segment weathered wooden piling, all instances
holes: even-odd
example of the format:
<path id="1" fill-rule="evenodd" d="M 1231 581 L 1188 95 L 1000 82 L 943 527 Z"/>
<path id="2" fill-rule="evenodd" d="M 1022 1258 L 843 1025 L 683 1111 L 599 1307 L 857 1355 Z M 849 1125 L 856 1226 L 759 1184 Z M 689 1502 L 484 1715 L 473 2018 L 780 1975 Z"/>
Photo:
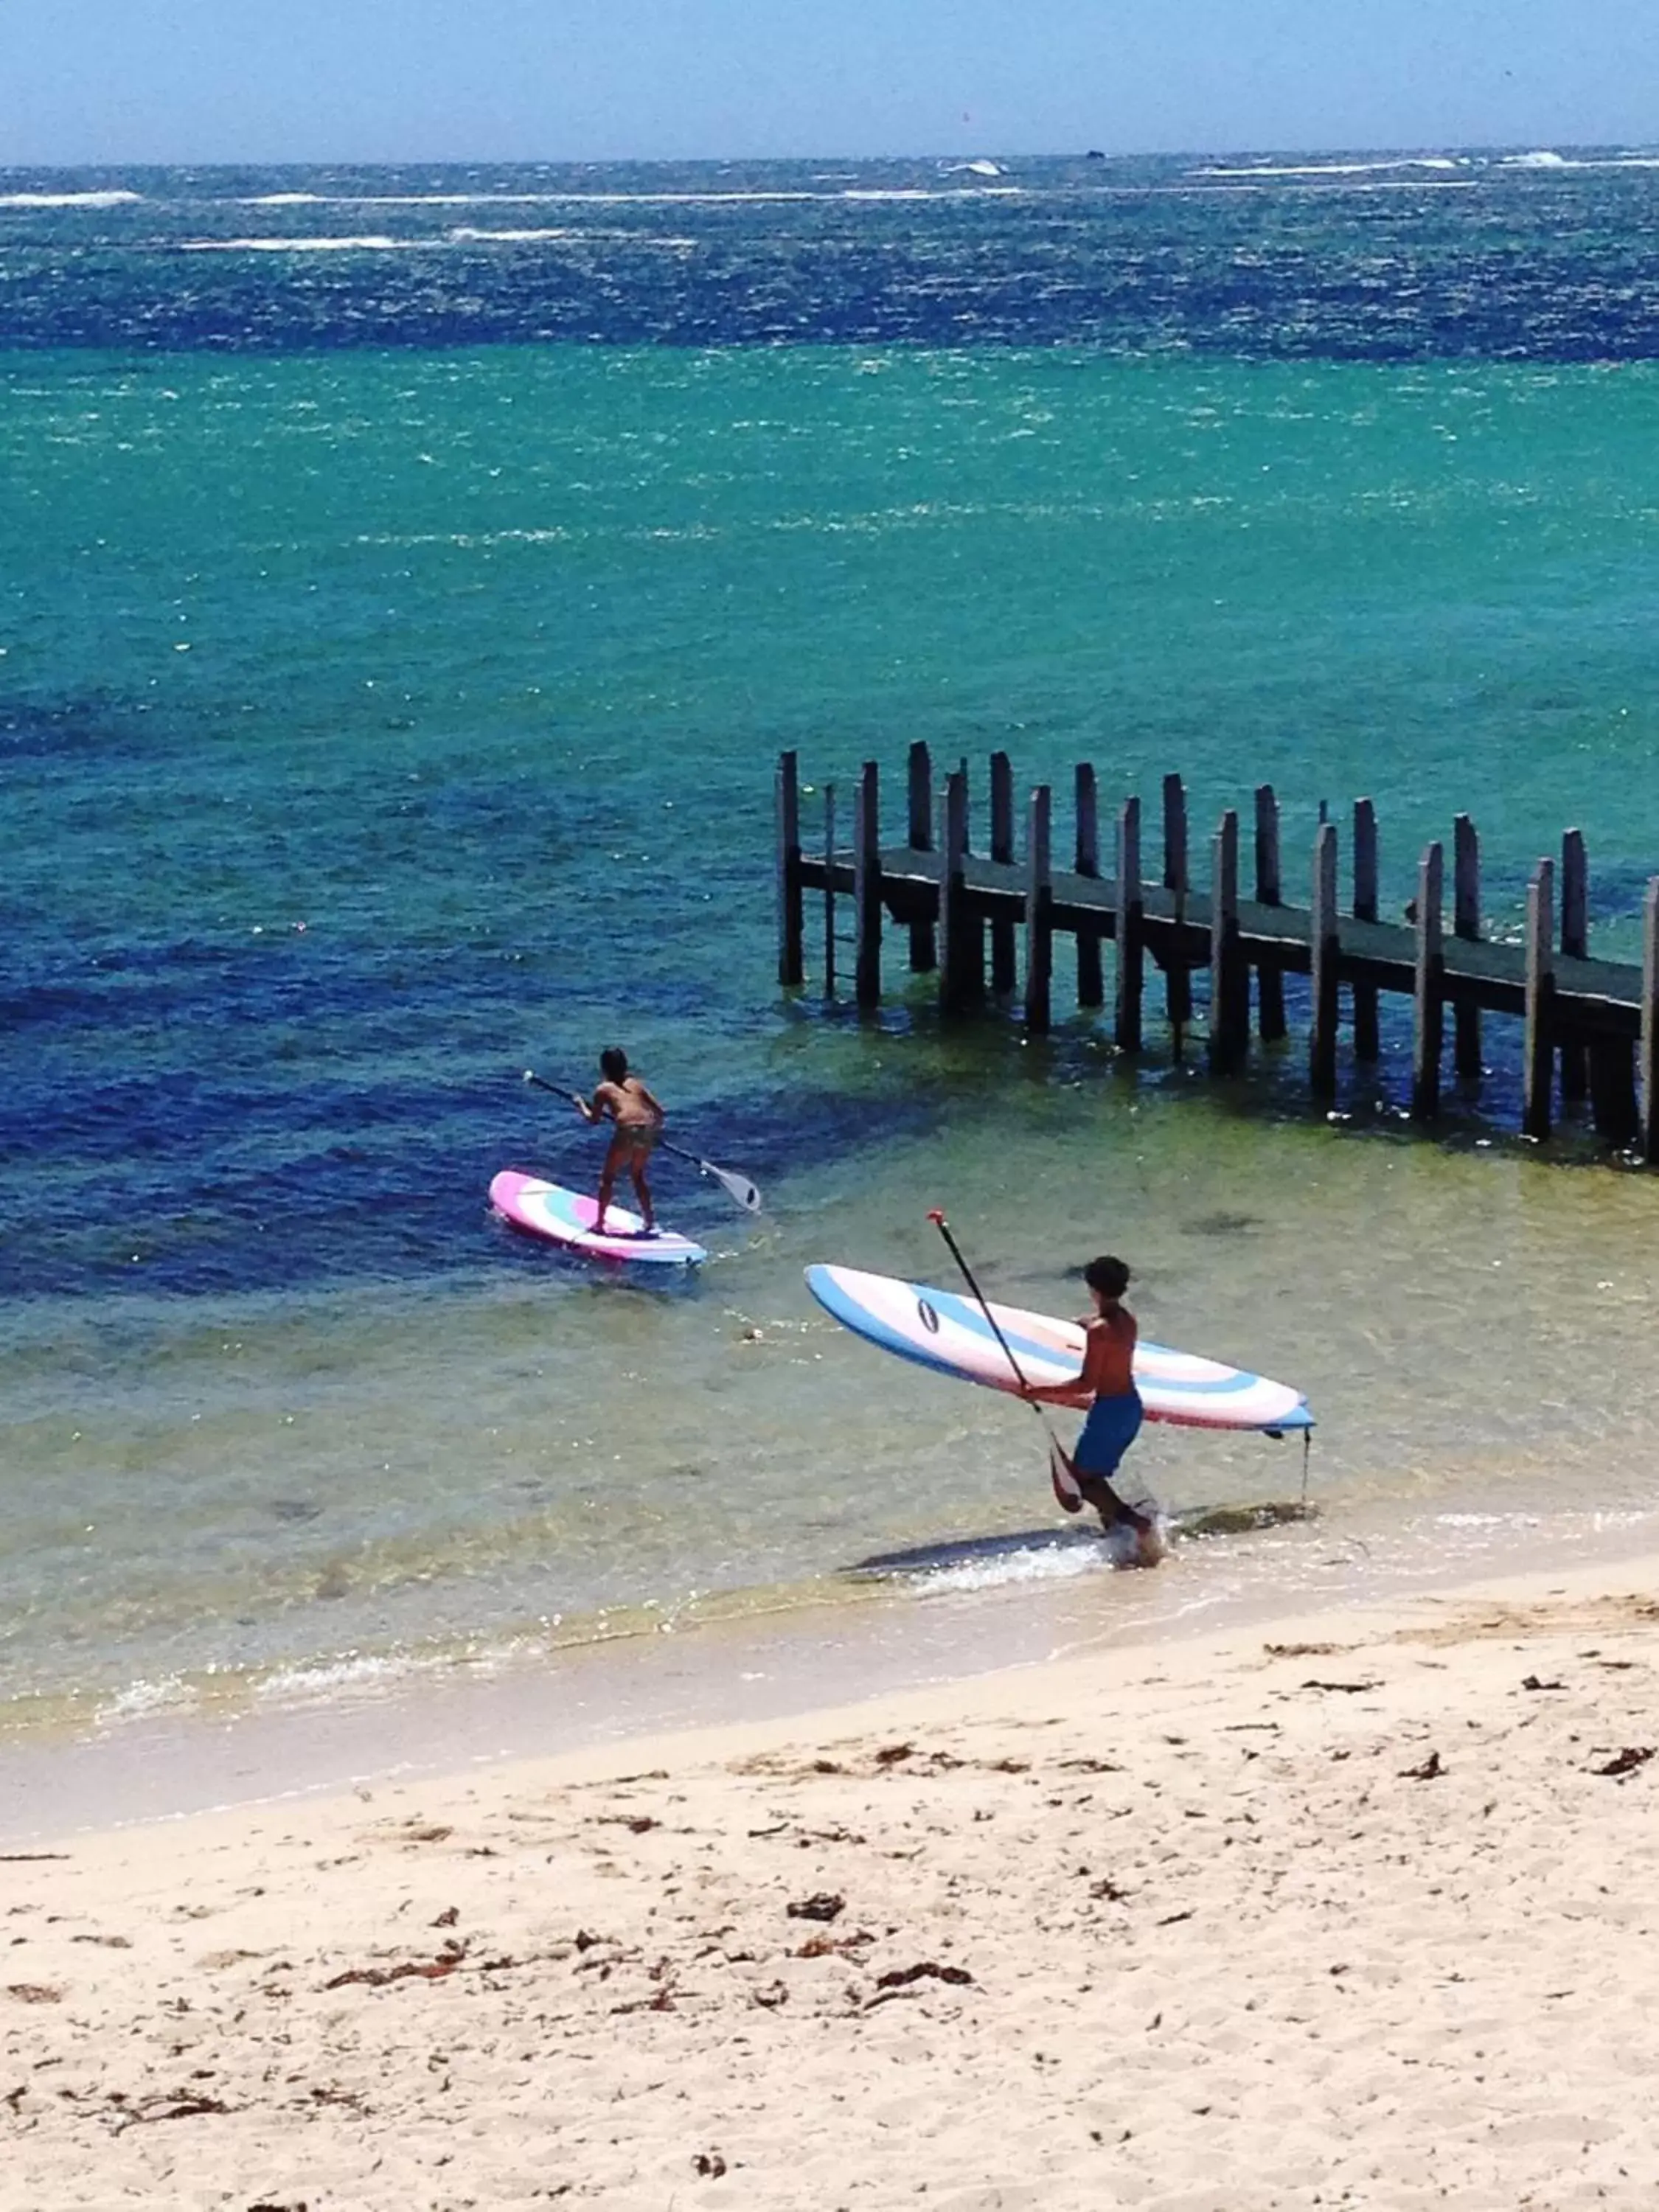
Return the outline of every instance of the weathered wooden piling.
<path id="1" fill-rule="evenodd" d="M 1078 875 L 1091 881 L 1100 876 L 1097 790 L 1095 769 L 1088 763 L 1079 763 L 1074 775 L 1075 870 Z M 1102 949 L 1103 937 L 1100 928 L 1079 923 L 1076 934 L 1078 1005 L 1084 1009 L 1097 1009 L 1105 1003 Z"/>
<path id="2" fill-rule="evenodd" d="M 1047 784 L 1036 787 L 1031 793 L 1028 821 L 1025 915 L 1026 965 L 1024 1019 L 1028 1032 L 1042 1033 L 1050 1027 L 1051 1006 L 1053 920 L 1051 791 Z"/>
<path id="3" fill-rule="evenodd" d="M 1185 787 L 1181 775 L 1172 773 L 1164 778 L 1164 887 L 1173 894 L 1176 934 L 1165 961 L 1167 1014 L 1176 1034 L 1176 1049 L 1179 1056 L 1182 1035 L 1192 1015 L 1190 977 L 1180 942 L 1181 926 L 1185 923 L 1189 888 L 1188 818 Z"/>
<path id="4" fill-rule="evenodd" d="M 1354 804 L 1352 817 L 1352 911 L 1356 919 L 1373 923 L 1378 920 L 1379 877 L 1378 834 L 1375 805 L 1370 798 L 1362 798 Z M 1379 994 L 1375 984 L 1356 980 L 1352 988 L 1355 1059 L 1370 1063 L 1380 1057 Z"/>
<path id="5" fill-rule="evenodd" d="M 1283 902 L 1279 807 L 1273 785 L 1262 784 L 1255 793 L 1255 898 L 1258 904 L 1276 907 Z M 1278 966 L 1265 961 L 1257 966 L 1258 1028 L 1262 1041 L 1270 1042 L 1282 1040 L 1287 1033 L 1282 971 Z"/>
<path id="6" fill-rule="evenodd" d="M 911 850 L 924 853 L 933 850 L 934 840 L 931 754 L 926 741 L 918 740 L 910 744 L 908 761 L 908 840 Z M 937 959 L 935 927 L 932 919 L 913 919 L 909 925 L 909 965 L 913 973 L 933 972 Z"/>
<path id="7" fill-rule="evenodd" d="M 1564 958 L 1584 958 L 1588 952 L 1588 877 L 1586 848 L 1582 831 L 1571 827 L 1563 834 L 1560 866 L 1559 952 Z M 1559 1047 L 1561 1094 L 1564 1105 L 1583 1100 L 1589 1091 L 1589 1054 L 1583 1042 L 1563 1037 Z"/>
<path id="8" fill-rule="evenodd" d="M 965 872 L 967 845 L 967 778 L 960 769 L 946 775 L 945 793 L 939 803 L 939 978 L 941 1011 L 949 1016 L 966 1012 L 977 994 L 967 972 L 978 955 L 980 931 L 978 921 L 970 921 L 966 893 Z"/>
<path id="9" fill-rule="evenodd" d="M 1659 1164 L 1659 877 L 1649 882 L 1644 902 L 1642 978 L 1640 989 L 1639 1038 L 1640 1112 L 1638 1144 L 1641 1158 L 1649 1164 Z"/>
<path id="10" fill-rule="evenodd" d="M 1639 1107 L 1636 1076 L 1636 1054 L 1628 1040 L 1598 1036 L 1588 1046 L 1589 1085 L 1595 1125 L 1598 1132 L 1615 1145 L 1629 1144 L 1639 1128 Z"/>
<path id="11" fill-rule="evenodd" d="M 1315 842 L 1310 933 L 1312 1022 L 1310 1045 L 1310 1084 L 1316 1097 L 1334 1097 L 1337 1087 L 1337 1039 L 1340 956 L 1337 899 L 1337 832 L 1328 820 L 1320 824 Z"/>
<path id="12" fill-rule="evenodd" d="M 1540 1140 L 1549 1136 L 1552 1124 L 1553 1037 L 1554 869 L 1550 859 L 1539 860 L 1528 885 L 1526 905 L 1522 1131 L 1529 1137 Z"/>
<path id="13" fill-rule="evenodd" d="M 1454 823 L 1454 937 L 1464 942 L 1477 942 L 1480 933 L 1480 845 L 1476 828 L 1468 814 L 1458 814 Z M 1480 1008 L 1469 999 L 1460 996 L 1455 1006 L 1454 1066 L 1460 1081 L 1478 1082 L 1483 1073 L 1483 1044 Z"/>
<path id="14" fill-rule="evenodd" d="M 855 923 L 854 994 L 858 1005 L 867 1007 L 879 1005 L 881 994 L 881 960 L 884 904 L 882 853 L 879 838 L 878 766 L 874 761 L 864 763 L 854 799 L 854 893 Z"/>
<path id="15" fill-rule="evenodd" d="M 1120 808 L 1116 833 L 1115 885 L 1115 958 L 1114 1035 L 1117 1048 L 1127 1054 L 1142 1050 L 1142 1016 L 1145 913 L 1142 879 L 1140 800 L 1131 795 Z"/>
<path id="16" fill-rule="evenodd" d="M 1227 1073 L 1242 1066 L 1248 1054 L 1249 1022 L 1249 969 L 1242 952 L 1239 914 L 1239 817 L 1235 810 L 1226 810 L 1212 840 L 1210 930 L 1210 999 L 1209 1058 L 1212 1071 Z"/>
<path id="17" fill-rule="evenodd" d="M 823 898 L 824 950 L 823 989 L 825 999 L 834 999 L 836 988 L 836 890 L 835 884 L 836 788 L 833 781 L 823 786 L 823 849 L 824 868 Z"/>
<path id="18" fill-rule="evenodd" d="M 779 930 L 778 979 L 784 987 L 799 986 L 804 980 L 804 907 L 801 864 L 798 753 L 791 749 L 780 755 L 775 781 L 776 854 Z"/>
<path id="19" fill-rule="evenodd" d="M 994 862 L 1012 866 L 1016 860 L 1012 768 L 1007 752 L 998 750 L 990 757 L 990 857 Z M 999 996 L 1012 995 L 1018 985 L 1016 925 L 1011 918 L 995 918 L 990 924 L 992 988 Z"/>
<path id="20" fill-rule="evenodd" d="M 1416 939 L 1412 1109 L 1414 1117 L 1431 1121 L 1438 1113 L 1443 1021 L 1444 965 L 1443 956 L 1443 849 L 1437 840 L 1426 848 L 1419 865 L 1416 903 Z"/>

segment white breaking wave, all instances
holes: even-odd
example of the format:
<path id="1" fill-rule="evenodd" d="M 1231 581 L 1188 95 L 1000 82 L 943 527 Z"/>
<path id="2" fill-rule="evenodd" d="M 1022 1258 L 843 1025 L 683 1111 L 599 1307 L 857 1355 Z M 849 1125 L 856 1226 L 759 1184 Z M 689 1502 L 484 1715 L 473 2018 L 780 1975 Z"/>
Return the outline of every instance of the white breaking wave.
<path id="1" fill-rule="evenodd" d="M 1026 197 L 1026 188 L 1016 185 L 967 188 L 957 187 L 943 193 L 919 188 L 849 190 L 833 197 L 846 202 L 887 202 L 941 201 L 949 199 Z"/>
<path id="2" fill-rule="evenodd" d="M 507 243 L 544 242 L 589 244 L 596 242 L 617 242 L 641 247 L 694 249 L 698 241 L 687 237 L 653 235 L 633 231 L 576 228 L 534 228 L 493 229 L 457 225 L 447 234 L 453 242 Z"/>
<path id="3" fill-rule="evenodd" d="M 295 1702 L 328 1697 L 344 1690 L 370 1688 L 446 1671 L 453 1662 L 442 1657 L 407 1655 L 376 1655 L 351 1652 L 334 1658 L 298 1662 L 276 1668 L 252 1686 L 256 1698 L 265 1702 Z M 466 1660 L 471 1672 L 486 1672 L 489 1662 L 483 1654 L 469 1654 Z"/>
<path id="4" fill-rule="evenodd" d="M 920 188 L 856 188 L 833 194 L 796 190 L 677 191 L 643 192 L 558 191 L 518 193 L 465 193 L 410 195 L 324 195 L 307 193 L 273 194 L 226 201 L 220 204 L 243 206 L 335 206 L 357 209 L 441 207 L 725 205 L 789 204 L 824 204 L 833 201 L 928 200 L 962 195 L 965 188 L 957 187 L 955 195 Z M 1023 192 L 1023 186 L 1003 186 L 984 196 L 1003 196 Z M 978 198 L 981 188 L 968 188 Z"/>
<path id="5" fill-rule="evenodd" d="M 1070 1579 L 1115 1564 L 1105 1545 L 1078 1544 L 1039 1545 L 918 1571 L 904 1578 L 921 1594 L 966 1593 L 1048 1581 Z"/>
<path id="6" fill-rule="evenodd" d="M 1644 169 L 1659 167 L 1659 154 L 1646 152 L 1604 156 L 1565 156 L 1552 151 L 1540 151 L 1502 157 L 1499 166 L 1548 173 L 1589 171 L 1609 169 Z"/>
<path id="7" fill-rule="evenodd" d="M 563 191 L 538 191 L 514 193 L 360 194 L 351 195 L 301 192 L 276 193 L 228 200 L 225 204 L 248 206 L 278 206 L 305 205 L 350 207 L 506 206 L 556 204 L 586 196 Z"/>
<path id="8" fill-rule="evenodd" d="M 401 240 L 385 235 L 367 234 L 350 236 L 291 237 L 286 238 L 252 237 L 222 240 L 203 240 L 179 241 L 179 251 L 191 252 L 280 252 L 415 250 L 441 245 L 446 241 L 429 238 Z"/>
<path id="9" fill-rule="evenodd" d="M 159 1711 L 190 1706 L 198 1702 L 198 1692 L 178 1675 L 173 1675 L 153 1680 L 137 1680 L 111 1694 L 97 1709 L 94 1718 L 99 1726 L 113 1726 L 147 1717 Z"/>
<path id="10" fill-rule="evenodd" d="M 55 193 L 29 191 L 0 194 L 0 208 L 31 209 L 106 208 L 143 203 L 143 195 L 126 189 L 93 191 Z"/>
<path id="11" fill-rule="evenodd" d="M 1407 169 L 1453 173 L 1464 164 L 1445 156 L 1419 156 L 1346 163 L 1256 164 L 1240 166 L 1208 165 L 1187 173 L 1190 175 L 1235 179 L 1378 175 Z"/>
<path id="12" fill-rule="evenodd" d="M 252 236 L 221 240 L 179 240 L 177 250 L 187 252 L 295 252 L 429 251 L 459 244 L 614 242 L 661 250 L 695 250 L 697 241 L 690 238 L 653 236 L 625 231 L 559 228 L 530 228 L 495 230 L 457 225 L 443 234 L 397 238 L 384 234 L 270 237 Z"/>

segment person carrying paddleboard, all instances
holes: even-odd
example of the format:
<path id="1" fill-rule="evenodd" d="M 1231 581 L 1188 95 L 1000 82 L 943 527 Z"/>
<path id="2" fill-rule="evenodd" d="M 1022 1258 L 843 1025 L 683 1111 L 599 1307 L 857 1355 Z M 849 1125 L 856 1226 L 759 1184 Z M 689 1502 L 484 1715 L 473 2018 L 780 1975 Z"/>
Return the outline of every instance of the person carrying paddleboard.
<path id="1" fill-rule="evenodd" d="M 1078 1382 L 1047 1387 L 1026 1385 L 1023 1395 L 1033 1401 L 1056 1403 L 1074 1402 L 1079 1389 L 1091 1394 L 1092 1402 L 1069 1463 L 1082 1498 L 1096 1508 L 1106 1529 L 1127 1522 L 1145 1538 L 1155 1525 L 1127 1504 L 1111 1486 L 1121 1462 L 1141 1428 L 1145 1409 L 1132 1373 L 1139 1324 L 1121 1302 L 1131 1273 L 1121 1259 L 1101 1255 L 1087 1264 L 1083 1277 L 1093 1300 L 1094 1312 L 1080 1319 L 1086 1334 L 1082 1370 Z"/>
<path id="2" fill-rule="evenodd" d="M 605 1218 L 618 1174 L 625 1168 L 631 1178 L 647 1236 L 655 1233 L 653 1203 L 646 1174 L 647 1164 L 665 1122 L 665 1111 L 639 1077 L 629 1073 L 626 1054 L 614 1046 L 601 1052 L 599 1064 L 603 1079 L 590 1100 L 576 1097 L 576 1109 L 590 1125 L 610 1120 L 614 1128 L 599 1179 L 593 1235 L 605 1234 Z"/>

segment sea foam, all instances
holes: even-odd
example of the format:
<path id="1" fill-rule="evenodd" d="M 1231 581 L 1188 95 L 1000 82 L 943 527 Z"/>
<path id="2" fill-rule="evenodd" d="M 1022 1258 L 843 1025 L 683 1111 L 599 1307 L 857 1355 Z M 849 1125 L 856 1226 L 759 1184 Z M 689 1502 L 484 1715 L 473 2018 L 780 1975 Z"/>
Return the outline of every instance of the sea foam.
<path id="1" fill-rule="evenodd" d="M 0 208 L 33 209 L 112 208 L 119 205 L 141 204 L 145 196 L 126 189 L 79 192 L 52 193 L 27 191 L 0 194 Z"/>

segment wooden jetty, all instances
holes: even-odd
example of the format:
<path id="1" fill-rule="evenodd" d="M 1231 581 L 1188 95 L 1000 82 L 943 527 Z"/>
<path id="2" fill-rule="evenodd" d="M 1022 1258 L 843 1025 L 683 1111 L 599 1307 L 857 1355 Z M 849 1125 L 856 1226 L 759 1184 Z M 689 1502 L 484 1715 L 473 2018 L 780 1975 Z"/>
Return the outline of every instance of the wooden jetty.
<path id="1" fill-rule="evenodd" d="M 1659 1164 L 1659 875 L 1646 884 L 1640 965 L 1590 957 L 1588 869 L 1583 835 L 1569 829 L 1558 855 L 1539 860 L 1528 882 L 1522 942 L 1497 943 L 1481 934 L 1479 836 L 1468 815 L 1453 825 L 1449 918 L 1443 844 L 1424 848 L 1407 921 L 1390 924 L 1378 916 L 1378 822 L 1370 799 L 1358 799 L 1351 814 L 1351 908 L 1339 907 L 1339 827 L 1322 816 L 1313 846 L 1307 907 L 1285 901 L 1278 799 L 1269 785 L 1255 793 L 1253 896 L 1241 889 L 1241 824 L 1235 809 L 1220 816 L 1200 883 L 1191 880 L 1186 789 L 1178 775 L 1163 781 L 1161 868 L 1146 877 L 1141 800 L 1131 795 L 1118 806 L 1109 866 L 1103 864 L 1097 773 L 1085 763 L 1074 771 L 1070 866 L 1056 865 L 1054 795 L 1047 784 L 1030 791 L 1017 850 L 1014 781 L 1007 754 L 990 757 L 988 850 L 971 848 L 968 763 L 948 772 L 937 795 L 927 746 L 908 750 L 905 842 L 882 843 L 878 763 L 866 761 L 848 799 L 849 846 L 836 843 L 837 791 L 823 787 L 822 848 L 803 850 L 798 755 L 781 754 L 776 776 L 779 981 L 792 988 L 805 981 L 805 893 L 823 894 L 825 989 L 835 991 L 836 901 L 853 902 L 854 998 L 867 1007 L 881 1001 L 885 919 L 906 930 L 910 970 L 937 975 L 940 1009 L 955 1016 L 1019 995 L 1026 1029 L 1040 1033 L 1051 1025 L 1054 935 L 1075 939 L 1078 1002 L 1087 1010 L 1107 1006 L 1102 946 L 1114 946 L 1111 1029 L 1123 1052 L 1143 1049 L 1147 958 L 1162 972 L 1165 1012 L 1179 1050 L 1194 1014 L 1193 976 L 1208 975 L 1205 1048 L 1217 1073 L 1239 1071 L 1249 1055 L 1253 976 L 1256 1031 L 1267 1042 L 1285 1036 L 1284 975 L 1310 977 L 1309 1081 L 1316 1098 L 1336 1096 L 1341 995 L 1348 994 L 1355 1060 L 1379 1058 L 1379 995 L 1394 992 L 1413 1001 L 1412 1112 L 1426 1121 L 1439 1111 L 1449 1007 L 1454 1074 L 1466 1086 L 1481 1078 L 1483 1016 L 1505 1014 L 1523 1022 L 1522 1127 L 1534 1139 L 1550 1135 L 1556 1102 L 1588 1101 L 1598 1132 Z"/>

